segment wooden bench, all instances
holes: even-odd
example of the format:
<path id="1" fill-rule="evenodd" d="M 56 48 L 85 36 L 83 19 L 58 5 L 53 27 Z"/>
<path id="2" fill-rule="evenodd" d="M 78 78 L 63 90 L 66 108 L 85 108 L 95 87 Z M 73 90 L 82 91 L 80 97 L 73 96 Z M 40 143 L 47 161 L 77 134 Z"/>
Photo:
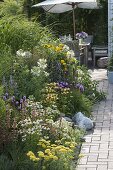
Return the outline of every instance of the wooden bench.
<path id="1" fill-rule="evenodd" d="M 108 55 L 108 46 L 94 46 L 92 47 L 93 53 L 93 65 L 95 68 L 96 61 L 96 57 L 107 57 Z"/>

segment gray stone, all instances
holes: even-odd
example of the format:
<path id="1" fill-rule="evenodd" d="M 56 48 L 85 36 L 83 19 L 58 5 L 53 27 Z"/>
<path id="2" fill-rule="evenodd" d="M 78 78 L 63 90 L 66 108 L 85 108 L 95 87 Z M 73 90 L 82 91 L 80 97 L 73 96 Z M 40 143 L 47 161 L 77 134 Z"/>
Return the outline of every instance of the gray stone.
<path id="1" fill-rule="evenodd" d="M 87 130 L 91 130 L 94 126 L 93 121 L 89 118 L 85 116 L 85 115 L 80 112 L 79 112 L 75 114 L 72 119 L 73 122 L 79 126 L 77 127 Z"/>
<path id="2" fill-rule="evenodd" d="M 102 68 L 106 68 L 108 64 L 108 57 L 100 57 L 102 58 L 98 59 L 97 64 L 98 67 Z"/>

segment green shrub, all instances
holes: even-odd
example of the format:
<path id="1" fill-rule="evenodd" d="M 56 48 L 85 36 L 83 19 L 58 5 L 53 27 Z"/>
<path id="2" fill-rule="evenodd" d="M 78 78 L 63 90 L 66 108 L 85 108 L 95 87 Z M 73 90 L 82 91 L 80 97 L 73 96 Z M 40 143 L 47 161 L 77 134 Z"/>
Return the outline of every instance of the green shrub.
<path id="1" fill-rule="evenodd" d="M 2 40 L 2 44 L 3 43 L 11 47 L 11 48 L 14 53 L 18 50 L 20 49 L 27 50 L 31 50 L 37 45 L 44 34 L 45 31 L 44 30 L 39 24 L 31 21 L 30 23 L 25 17 L 21 16 L 17 16 L 13 17 L 12 16 L 7 18 L 7 16 L 0 18 L 0 36 Z M 47 32 L 47 28 L 46 31 L 47 35 L 48 34 Z"/>
<path id="2" fill-rule="evenodd" d="M 20 2 L 19 0 L 18 2 L 15 0 L 4 0 L 4 2 L 0 2 L 0 16 L 5 16 L 10 17 L 8 16 L 13 16 L 17 15 L 22 14 L 23 6 L 22 5 L 22 1 Z"/>

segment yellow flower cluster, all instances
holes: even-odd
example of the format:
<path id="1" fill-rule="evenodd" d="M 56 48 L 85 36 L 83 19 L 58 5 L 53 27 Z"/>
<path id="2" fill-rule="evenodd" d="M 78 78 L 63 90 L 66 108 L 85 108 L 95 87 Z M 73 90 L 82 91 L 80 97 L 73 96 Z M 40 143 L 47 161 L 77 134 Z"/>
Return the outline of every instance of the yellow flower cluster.
<path id="1" fill-rule="evenodd" d="M 70 88 L 62 88 L 61 90 L 62 94 L 66 95 L 67 94 L 70 92 Z"/>
<path id="2" fill-rule="evenodd" d="M 46 86 L 45 91 L 47 93 L 54 93 L 55 91 L 56 86 L 57 88 L 57 84 L 54 82 L 52 83 L 47 84 L 47 88 Z"/>
<path id="3" fill-rule="evenodd" d="M 52 104 L 50 103 L 55 103 L 58 98 L 58 94 L 56 92 L 57 84 L 54 82 L 46 85 L 48 86 L 45 88 L 45 94 L 46 92 L 45 96 L 44 101 L 46 103 Z"/>
<path id="4" fill-rule="evenodd" d="M 40 159 L 36 157 L 34 153 L 31 151 L 30 150 L 27 154 L 27 156 L 31 159 L 29 160 L 35 161 L 39 161 Z"/>
<path id="5" fill-rule="evenodd" d="M 44 47 L 47 48 L 54 50 L 56 52 L 61 52 L 63 50 L 64 44 L 60 44 L 56 46 L 57 45 L 49 44 L 44 44 Z"/>
<path id="6" fill-rule="evenodd" d="M 64 49 L 60 46 L 56 46 L 55 49 L 56 52 L 59 52 L 63 50 Z"/>
<path id="7" fill-rule="evenodd" d="M 60 62 L 62 64 L 64 72 L 65 71 L 69 70 L 67 68 L 67 64 L 65 60 L 61 59 Z"/>
<path id="8" fill-rule="evenodd" d="M 62 65 L 66 65 L 66 64 L 65 60 L 61 59 L 63 60 L 60 60 L 60 62 Z"/>
<path id="9" fill-rule="evenodd" d="M 47 147 L 48 146 L 50 146 L 50 141 L 49 140 L 41 139 L 40 139 L 38 143 L 38 145 L 43 147 L 43 148 Z M 44 147 L 42 146 L 46 146 L 45 147 Z"/>
<path id="10" fill-rule="evenodd" d="M 65 142 L 65 146 L 67 146 L 71 148 L 72 149 L 74 149 L 77 145 L 77 143 L 75 142 Z"/>
<path id="11" fill-rule="evenodd" d="M 70 88 L 65 87 L 65 88 L 58 87 L 60 86 L 56 83 L 51 83 L 46 85 L 48 86 L 45 88 L 44 103 L 49 104 L 55 103 L 59 98 L 59 93 L 58 93 L 60 90 L 60 95 L 63 94 L 61 95 L 65 95 L 69 93 L 70 92 Z"/>
<path id="12" fill-rule="evenodd" d="M 58 100 L 58 95 L 54 93 L 50 93 L 52 94 L 47 94 L 47 95 L 45 99 L 45 100 L 47 103 L 51 103 L 56 102 L 57 98 Z"/>
<path id="13" fill-rule="evenodd" d="M 54 87 L 58 84 L 54 82 L 53 82 L 46 85 L 49 87 Z"/>
<path id="14" fill-rule="evenodd" d="M 50 141 L 47 141 L 43 139 L 41 139 L 38 144 L 40 146 L 43 148 L 43 151 L 39 151 L 37 152 L 38 156 L 36 157 L 32 151 L 29 151 L 27 154 L 27 155 L 30 159 L 34 161 L 38 161 L 42 159 L 45 161 L 56 160 L 56 161 L 59 160 L 61 155 L 64 154 L 70 155 L 69 158 L 69 159 L 73 159 L 73 156 L 69 154 L 72 153 L 73 153 L 73 149 L 76 145 L 76 143 L 72 142 L 65 142 L 65 146 L 64 146 L 60 144 L 58 145 L 59 144 L 50 144 Z M 55 142 L 57 143 L 57 141 Z M 44 146 L 46 147 L 43 147 Z"/>

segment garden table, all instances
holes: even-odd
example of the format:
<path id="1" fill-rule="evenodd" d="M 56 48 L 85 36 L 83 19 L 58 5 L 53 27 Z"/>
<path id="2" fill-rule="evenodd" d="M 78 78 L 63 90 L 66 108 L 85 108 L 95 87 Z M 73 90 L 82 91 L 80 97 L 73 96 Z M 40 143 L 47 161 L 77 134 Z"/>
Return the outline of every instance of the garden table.
<path id="1" fill-rule="evenodd" d="M 69 46 L 70 49 L 74 51 L 75 55 L 76 56 L 80 56 L 78 58 L 81 64 L 81 57 L 82 57 L 84 61 L 83 60 L 83 64 L 87 66 L 88 64 L 88 57 L 89 47 L 91 46 L 91 42 L 86 42 L 84 41 L 80 43 L 78 40 L 68 40 L 68 38 L 64 38 L 66 39 L 61 39 L 61 42 Z"/>
<path id="2" fill-rule="evenodd" d="M 89 52 L 89 48 L 91 44 L 92 43 L 86 42 L 82 42 L 80 43 L 79 44 L 80 48 L 84 48 L 84 63 L 87 67 L 88 66 L 88 62 Z"/>

